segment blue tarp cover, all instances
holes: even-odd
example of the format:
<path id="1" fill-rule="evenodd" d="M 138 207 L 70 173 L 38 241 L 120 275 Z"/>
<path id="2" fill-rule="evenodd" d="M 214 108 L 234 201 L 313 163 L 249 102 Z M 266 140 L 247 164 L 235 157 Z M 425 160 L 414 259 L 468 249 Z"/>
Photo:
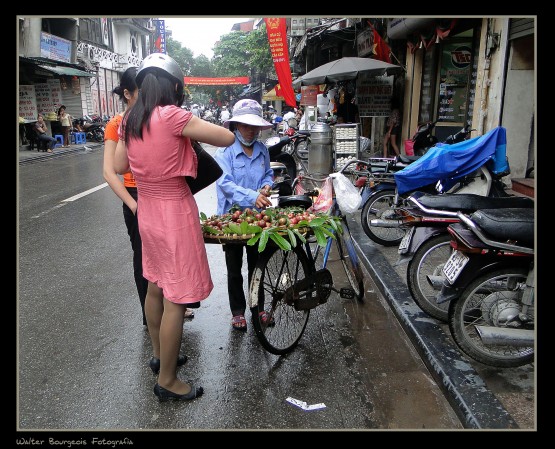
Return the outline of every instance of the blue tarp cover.
<path id="1" fill-rule="evenodd" d="M 489 169 L 496 175 L 510 170 L 506 158 L 506 128 L 498 127 L 481 136 L 451 145 L 440 143 L 431 148 L 420 158 L 395 174 L 395 178 L 399 195 L 440 181 L 446 191 L 456 184 L 457 180 L 475 171 L 487 163 Z"/>

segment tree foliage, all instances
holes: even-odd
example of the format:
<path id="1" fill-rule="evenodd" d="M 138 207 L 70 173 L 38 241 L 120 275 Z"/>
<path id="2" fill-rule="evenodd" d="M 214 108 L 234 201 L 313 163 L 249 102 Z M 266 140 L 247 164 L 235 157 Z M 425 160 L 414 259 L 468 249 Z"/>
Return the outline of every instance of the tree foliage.
<path id="1" fill-rule="evenodd" d="M 214 54 L 213 59 L 208 59 L 204 54 L 193 58 L 193 52 L 171 37 L 168 38 L 166 44 L 167 52 L 181 67 L 185 76 L 206 77 L 226 77 L 247 76 L 253 79 L 259 77 L 264 79 L 266 74 L 275 73 L 267 36 L 265 23 L 260 28 L 250 32 L 232 31 L 222 36 L 213 48 Z M 193 99 L 198 98 L 200 94 L 207 95 L 211 98 L 220 98 L 222 93 L 228 99 L 231 95 L 235 96 L 243 90 L 243 86 L 188 86 Z"/>
<path id="2" fill-rule="evenodd" d="M 167 54 L 173 58 L 179 65 L 182 69 L 185 76 L 191 76 L 191 73 L 194 66 L 194 61 L 193 52 L 189 48 L 183 47 L 179 41 L 175 40 L 170 36 L 166 41 Z"/>

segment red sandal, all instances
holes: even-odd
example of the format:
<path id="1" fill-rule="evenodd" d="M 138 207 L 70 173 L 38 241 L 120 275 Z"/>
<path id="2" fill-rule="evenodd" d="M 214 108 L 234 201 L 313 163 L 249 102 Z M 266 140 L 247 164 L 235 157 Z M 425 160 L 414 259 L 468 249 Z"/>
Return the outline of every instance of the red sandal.
<path id="1" fill-rule="evenodd" d="M 247 329 L 247 323 L 245 318 L 244 315 L 236 315 L 238 316 L 233 316 L 232 321 L 232 327 L 237 330 L 244 331 L 248 330 Z"/>
<path id="2" fill-rule="evenodd" d="M 267 326 L 273 326 L 275 325 L 275 321 L 272 315 L 272 317 L 265 311 L 263 311 L 259 313 L 259 318 L 262 324 L 266 325 Z"/>

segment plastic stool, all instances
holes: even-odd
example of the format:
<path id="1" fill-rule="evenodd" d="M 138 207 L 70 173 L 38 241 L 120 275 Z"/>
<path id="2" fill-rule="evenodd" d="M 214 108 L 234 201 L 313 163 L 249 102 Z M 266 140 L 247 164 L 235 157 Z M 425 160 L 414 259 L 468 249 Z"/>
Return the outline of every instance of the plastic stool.
<path id="1" fill-rule="evenodd" d="M 64 139 L 63 135 L 54 135 L 54 137 L 59 143 L 56 144 L 55 147 L 56 148 L 64 145 Z"/>
<path id="2" fill-rule="evenodd" d="M 83 132 L 75 132 L 71 134 L 72 143 L 77 144 L 82 144 L 86 143 L 86 134 Z"/>

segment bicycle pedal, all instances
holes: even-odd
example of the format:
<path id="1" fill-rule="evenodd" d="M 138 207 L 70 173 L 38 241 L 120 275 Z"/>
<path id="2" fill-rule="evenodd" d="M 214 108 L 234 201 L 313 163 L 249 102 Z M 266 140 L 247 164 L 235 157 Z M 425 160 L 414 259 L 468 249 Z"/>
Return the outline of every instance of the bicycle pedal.
<path id="1" fill-rule="evenodd" d="M 355 291 L 351 288 L 341 288 L 339 293 L 341 298 L 348 299 L 353 299 L 355 296 Z"/>

